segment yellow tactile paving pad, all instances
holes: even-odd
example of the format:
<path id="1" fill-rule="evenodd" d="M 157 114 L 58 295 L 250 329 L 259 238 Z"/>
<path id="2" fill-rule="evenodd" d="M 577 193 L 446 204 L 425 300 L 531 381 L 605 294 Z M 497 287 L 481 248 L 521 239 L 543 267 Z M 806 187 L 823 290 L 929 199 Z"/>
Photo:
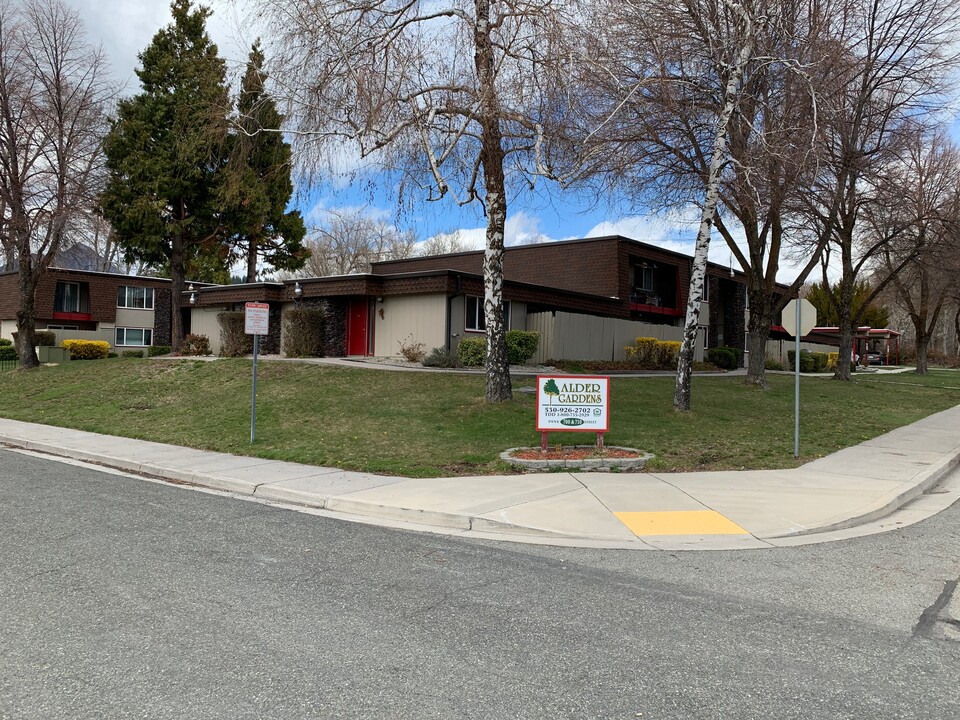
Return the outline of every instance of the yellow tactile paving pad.
<path id="1" fill-rule="evenodd" d="M 614 512 L 615 516 L 632 532 L 639 537 L 663 535 L 742 535 L 750 533 L 715 510 L 697 511 L 622 512 Z"/>

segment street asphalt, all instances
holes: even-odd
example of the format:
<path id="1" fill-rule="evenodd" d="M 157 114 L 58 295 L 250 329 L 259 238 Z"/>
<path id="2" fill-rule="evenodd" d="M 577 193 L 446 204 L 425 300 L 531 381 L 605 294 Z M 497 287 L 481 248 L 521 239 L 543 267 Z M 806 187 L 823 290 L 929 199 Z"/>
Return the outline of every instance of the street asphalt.
<path id="1" fill-rule="evenodd" d="M 619 548 L 643 550 L 749 549 L 808 544 L 877 532 L 920 520 L 950 506 L 960 495 L 960 473 L 951 472 L 960 464 L 960 410 L 960 405 L 794 469 L 688 473 L 617 473 L 559 472 L 517 475 L 419 479 L 386 476 L 219 453 L 10 420 L 0 419 L 0 444 L 88 462 L 167 481 L 248 496 L 264 501 L 305 507 L 347 519 L 468 537 L 569 546 Z M 897 510 L 895 524 L 883 522 Z"/>

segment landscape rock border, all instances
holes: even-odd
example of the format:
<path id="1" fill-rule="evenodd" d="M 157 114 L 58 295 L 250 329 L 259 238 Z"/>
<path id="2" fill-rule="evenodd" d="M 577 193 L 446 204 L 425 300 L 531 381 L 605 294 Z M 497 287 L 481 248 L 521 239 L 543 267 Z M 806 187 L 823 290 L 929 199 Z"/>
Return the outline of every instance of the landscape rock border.
<path id="1" fill-rule="evenodd" d="M 514 457 L 513 453 L 519 451 L 536 451 L 540 448 L 521 447 L 511 448 L 500 454 L 500 459 L 510 465 L 530 471 L 547 471 L 569 469 L 593 471 L 637 471 L 642 470 L 647 462 L 655 457 L 653 454 L 643 452 L 637 449 L 617 446 L 607 446 L 606 449 L 638 453 L 640 457 L 630 458 L 614 458 L 554 459 L 526 459 Z M 569 447 L 576 449 L 595 449 L 596 445 L 578 445 Z"/>

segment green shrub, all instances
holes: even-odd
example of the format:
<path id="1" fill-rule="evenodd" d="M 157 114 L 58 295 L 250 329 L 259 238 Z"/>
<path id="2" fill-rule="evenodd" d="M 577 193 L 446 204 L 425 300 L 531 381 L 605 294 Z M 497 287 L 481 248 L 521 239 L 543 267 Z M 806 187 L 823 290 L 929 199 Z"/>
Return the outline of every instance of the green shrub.
<path id="1" fill-rule="evenodd" d="M 301 307 L 287 311 L 283 316 L 284 327 L 283 340 L 283 353 L 288 357 L 324 357 L 325 312 L 322 308 L 314 307 Z"/>
<path id="2" fill-rule="evenodd" d="M 4 345 L 0 347 L 0 361 L 7 361 L 11 360 L 14 361 L 18 360 L 17 350 L 11 345 Z"/>
<path id="3" fill-rule="evenodd" d="M 523 365 L 535 355 L 538 348 L 540 336 L 538 332 L 515 330 L 511 330 L 506 332 L 506 344 L 509 364 L 514 365 Z"/>
<path id="4" fill-rule="evenodd" d="M 118 354 L 115 352 L 108 352 L 106 357 L 108 358 L 106 359 L 113 359 L 118 357 Z"/>
<path id="5" fill-rule="evenodd" d="M 456 352 L 442 347 L 437 347 L 424 357 L 422 364 L 426 367 L 449 368 L 454 368 L 461 367 Z"/>
<path id="6" fill-rule="evenodd" d="M 35 341 L 38 346 L 52 347 L 56 347 L 56 336 L 55 332 L 47 330 L 37 330 L 35 333 Z"/>
<path id="7" fill-rule="evenodd" d="M 107 358 L 110 352 L 110 346 L 108 342 L 104 341 L 78 340 L 76 339 L 65 339 L 60 346 L 69 351 L 73 360 L 102 359 Z"/>
<path id="8" fill-rule="evenodd" d="M 782 371 L 785 369 L 783 363 L 779 360 L 771 358 L 767 358 L 765 361 L 765 369 L 768 370 Z"/>
<path id="9" fill-rule="evenodd" d="M 832 371 L 836 369 L 837 361 L 839 356 L 839 352 L 828 352 L 827 355 L 827 369 Z"/>
<path id="10" fill-rule="evenodd" d="M 828 359 L 826 353 L 820 352 L 811 352 L 811 356 L 814 366 L 813 372 L 824 372 L 827 368 Z"/>
<path id="11" fill-rule="evenodd" d="M 733 370 L 739 367 L 739 354 L 735 348 L 725 347 L 717 347 L 708 349 L 706 358 L 708 362 L 722 369 Z"/>
<path id="12" fill-rule="evenodd" d="M 35 344 L 39 346 L 53 347 L 56 346 L 56 336 L 55 332 L 47 330 L 35 330 L 34 336 Z M 14 344 L 16 344 L 18 332 L 14 332 L 12 333 Z"/>
<path id="13" fill-rule="evenodd" d="M 203 334 L 190 334 L 186 335 L 180 349 L 180 355 L 187 356 L 205 356 L 211 354 L 209 339 Z"/>
<path id="14" fill-rule="evenodd" d="M 138 350 L 123 350 L 121 354 L 121 358 L 143 358 L 144 356 L 142 351 Z"/>
<path id="15" fill-rule="evenodd" d="M 815 362 L 811 354 L 808 350 L 801 350 L 800 355 L 799 369 L 801 373 L 807 373 L 814 372 Z M 791 370 L 795 371 L 795 350 L 788 350 L 788 357 Z"/>
<path id="16" fill-rule="evenodd" d="M 149 346 L 147 351 L 148 357 L 153 357 L 157 356 L 166 355 L 171 352 L 171 346 Z"/>
<path id="17" fill-rule="evenodd" d="M 13 346 L 13 341 L 7 338 L 0 338 L 0 347 Z"/>
<path id="18" fill-rule="evenodd" d="M 217 317 L 221 330 L 221 342 L 220 355 L 226 357 L 241 357 L 253 353 L 253 335 L 245 334 L 245 313 L 240 311 L 220 312 Z"/>
<path id="19" fill-rule="evenodd" d="M 524 365 L 536 352 L 539 344 L 540 334 L 536 332 L 513 330 L 507 332 L 505 338 L 508 361 L 510 365 Z M 485 336 L 463 338 L 458 345 L 457 356 L 460 364 L 469 367 L 479 367 L 485 365 L 486 360 L 487 344 Z"/>
<path id="20" fill-rule="evenodd" d="M 457 357 L 461 365 L 468 367 L 479 367 L 485 365 L 486 353 L 486 337 L 468 337 L 460 340 L 457 349 Z"/>

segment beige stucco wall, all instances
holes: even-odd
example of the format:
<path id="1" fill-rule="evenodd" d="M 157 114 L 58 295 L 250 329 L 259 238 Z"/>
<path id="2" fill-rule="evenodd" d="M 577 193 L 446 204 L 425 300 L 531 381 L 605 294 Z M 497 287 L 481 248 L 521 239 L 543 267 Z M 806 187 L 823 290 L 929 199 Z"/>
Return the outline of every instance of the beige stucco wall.
<path id="1" fill-rule="evenodd" d="M 115 324 L 104 323 L 100 323 L 100 328 L 103 329 L 107 326 L 137 328 L 154 329 L 154 310 L 134 309 L 118 308 L 116 312 Z"/>
<path id="2" fill-rule="evenodd" d="M 400 343 L 422 343 L 425 351 L 429 353 L 433 348 L 445 346 L 446 312 L 447 298 L 443 295 L 401 296 L 385 296 L 383 303 L 376 303 L 374 323 L 374 354 L 383 357 L 394 357 L 400 355 Z"/>
<path id="3" fill-rule="evenodd" d="M 214 355 L 219 355 L 221 346 L 221 329 L 217 318 L 218 314 L 228 310 L 228 306 L 219 306 L 209 307 L 191 308 L 191 322 L 190 326 L 192 334 L 204 335 L 208 338 L 211 350 Z"/>
<path id="4" fill-rule="evenodd" d="M 6 338 L 12 341 L 13 339 L 13 333 L 16 332 L 16 320 L 2 320 L 0 323 L 0 337 Z"/>

